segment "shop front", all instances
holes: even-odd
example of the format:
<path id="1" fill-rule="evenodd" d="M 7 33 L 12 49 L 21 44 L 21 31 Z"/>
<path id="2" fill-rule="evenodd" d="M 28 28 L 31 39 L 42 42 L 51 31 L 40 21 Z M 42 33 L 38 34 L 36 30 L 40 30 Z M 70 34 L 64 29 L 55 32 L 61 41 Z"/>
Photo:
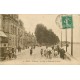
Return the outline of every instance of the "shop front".
<path id="1" fill-rule="evenodd" d="M 6 50 L 8 46 L 8 39 L 4 32 L 0 31 L 0 59 L 4 57 L 5 55 Z"/>

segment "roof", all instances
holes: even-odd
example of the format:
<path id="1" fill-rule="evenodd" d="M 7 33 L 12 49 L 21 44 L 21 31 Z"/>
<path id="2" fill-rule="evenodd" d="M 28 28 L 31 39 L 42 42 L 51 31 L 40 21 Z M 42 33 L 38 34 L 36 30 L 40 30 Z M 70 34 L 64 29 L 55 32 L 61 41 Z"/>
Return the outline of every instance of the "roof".
<path id="1" fill-rule="evenodd" d="M 6 34 L 2 31 L 0 31 L 0 37 L 7 37 Z"/>

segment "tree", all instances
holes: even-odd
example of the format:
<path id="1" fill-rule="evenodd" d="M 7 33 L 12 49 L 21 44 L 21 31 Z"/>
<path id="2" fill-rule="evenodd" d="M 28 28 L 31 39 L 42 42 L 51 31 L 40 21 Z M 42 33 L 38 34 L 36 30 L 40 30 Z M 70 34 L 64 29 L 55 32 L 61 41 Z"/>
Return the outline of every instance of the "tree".
<path id="1" fill-rule="evenodd" d="M 49 30 L 46 28 L 47 27 L 42 24 L 37 24 L 35 31 L 35 35 L 37 39 L 37 42 L 40 44 L 51 44 L 49 45 L 55 44 L 59 42 L 59 39 L 57 35 L 56 37 L 56 35 L 51 29 Z"/>

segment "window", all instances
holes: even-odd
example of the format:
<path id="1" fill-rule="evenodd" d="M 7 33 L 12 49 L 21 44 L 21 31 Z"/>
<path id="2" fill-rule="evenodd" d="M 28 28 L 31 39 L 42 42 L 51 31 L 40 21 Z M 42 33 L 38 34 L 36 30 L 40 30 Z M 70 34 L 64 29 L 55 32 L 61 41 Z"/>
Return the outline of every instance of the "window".
<path id="1" fill-rule="evenodd" d="M 1 43 L 8 43 L 8 38 L 2 37 Z"/>

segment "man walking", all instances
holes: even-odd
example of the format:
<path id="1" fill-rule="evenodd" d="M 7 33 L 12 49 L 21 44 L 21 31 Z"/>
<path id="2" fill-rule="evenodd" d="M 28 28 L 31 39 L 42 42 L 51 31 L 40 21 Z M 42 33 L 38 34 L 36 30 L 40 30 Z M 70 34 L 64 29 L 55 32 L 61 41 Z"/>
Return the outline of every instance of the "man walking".
<path id="1" fill-rule="evenodd" d="M 30 50 L 30 55 L 32 55 L 33 51 L 32 47 Z"/>

